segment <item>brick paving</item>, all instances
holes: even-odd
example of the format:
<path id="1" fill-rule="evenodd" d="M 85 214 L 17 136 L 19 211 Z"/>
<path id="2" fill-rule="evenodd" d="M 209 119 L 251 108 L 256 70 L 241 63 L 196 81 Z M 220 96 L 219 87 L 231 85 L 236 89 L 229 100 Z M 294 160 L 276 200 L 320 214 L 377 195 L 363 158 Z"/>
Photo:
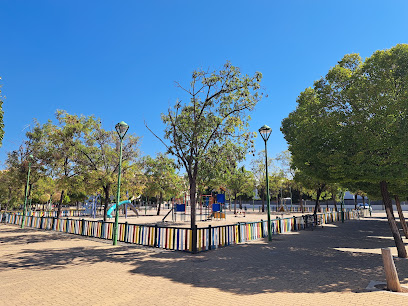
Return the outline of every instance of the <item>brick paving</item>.
<path id="1" fill-rule="evenodd" d="M 111 242 L 60 233 L 30 229 L 21 229 L 15 226 L 0 224 L 0 305 L 222 305 L 240 304 L 255 305 L 408 305 L 408 294 L 399 294 L 383 291 L 370 292 L 365 289 L 371 280 L 385 281 L 380 252 L 381 247 L 392 247 L 393 254 L 397 253 L 384 215 L 376 214 L 371 218 L 328 225 L 321 229 L 301 231 L 296 233 L 274 236 L 272 243 L 262 240 L 228 247 L 195 255 L 124 244 L 112 247 Z M 401 283 L 408 285 L 408 260 L 394 258 Z"/>

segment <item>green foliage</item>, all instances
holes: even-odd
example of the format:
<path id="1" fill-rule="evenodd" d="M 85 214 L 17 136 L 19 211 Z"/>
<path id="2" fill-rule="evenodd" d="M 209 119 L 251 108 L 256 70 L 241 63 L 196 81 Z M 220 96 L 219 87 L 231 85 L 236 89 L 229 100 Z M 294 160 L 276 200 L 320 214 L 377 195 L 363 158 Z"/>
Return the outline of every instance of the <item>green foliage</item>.
<path id="1" fill-rule="evenodd" d="M 168 199 L 174 197 L 179 197 L 183 188 L 182 184 L 182 180 L 176 172 L 176 165 L 174 161 L 163 154 L 157 154 L 156 158 L 154 159 L 147 155 L 144 159 L 144 168 L 146 180 L 146 184 L 144 192 L 147 196 L 153 197 L 159 195 L 163 198 Z"/>
<path id="2" fill-rule="evenodd" d="M 178 163 L 183 166 L 189 179 L 190 191 L 190 199 L 192 203 L 196 203 L 197 180 L 199 173 L 203 174 L 212 167 L 210 171 L 221 172 L 225 170 L 225 164 L 217 161 L 210 164 L 218 154 L 223 154 L 224 149 L 233 150 L 239 153 L 239 159 L 243 157 L 253 142 L 253 135 L 248 130 L 249 113 L 255 106 L 262 96 L 259 92 L 262 75 L 258 73 L 251 77 L 241 74 L 240 69 L 227 62 L 220 71 L 209 72 L 201 70 L 193 71 L 192 80 L 188 89 L 178 85 L 187 95 L 187 102 L 183 103 L 179 100 L 166 114 L 162 114 L 162 120 L 166 126 L 164 137 L 169 143 L 162 141 L 167 148 L 167 152 L 177 157 Z M 195 223 L 195 204 L 191 212 L 191 221 L 193 227 Z"/>
<path id="3" fill-rule="evenodd" d="M 251 194 L 252 194 L 253 190 L 253 176 L 252 172 L 248 171 L 243 167 L 238 167 L 240 168 L 235 168 L 231 171 L 228 174 L 227 186 L 236 200 L 237 195 L 238 196 L 246 194 L 246 195 Z"/>
<path id="4" fill-rule="evenodd" d="M 408 142 L 408 46 L 400 44 L 388 50 L 377 51 L 363 62 L 357 54 L 347 55 L 320 80 L 300 94 L 297 108 L 282 122 L 282 129 L 293 157 L 293 166 L 307 176 L 321 183 L 338 183 L 347 188 L 375 194 L 380 182 L 384 180 L 397 186 L 407 181 L 408 175 L 407 159 L 405 152 Z"/>

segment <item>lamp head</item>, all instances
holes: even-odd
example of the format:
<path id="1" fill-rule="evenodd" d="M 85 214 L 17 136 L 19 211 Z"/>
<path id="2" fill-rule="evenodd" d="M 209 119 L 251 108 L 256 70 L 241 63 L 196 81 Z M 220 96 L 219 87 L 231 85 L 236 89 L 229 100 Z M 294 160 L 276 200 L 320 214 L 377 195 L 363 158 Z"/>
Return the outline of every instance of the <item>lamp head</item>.
<path id="1" fill-rule="evenodd" d="M 263 125 L 259 130 L 259 132 L 264 141 L 267 141 L 269 138 L 271 134 L 272 130 L 269 126 L 265 125 Z"/>
<path id="2" fill-rule="evenodd" d="M 123 139 L 125 135 L 129 128 L 129 127 L 123 120 L 115 125 L 115 128 L 121 140 L 122 139 Z"/>

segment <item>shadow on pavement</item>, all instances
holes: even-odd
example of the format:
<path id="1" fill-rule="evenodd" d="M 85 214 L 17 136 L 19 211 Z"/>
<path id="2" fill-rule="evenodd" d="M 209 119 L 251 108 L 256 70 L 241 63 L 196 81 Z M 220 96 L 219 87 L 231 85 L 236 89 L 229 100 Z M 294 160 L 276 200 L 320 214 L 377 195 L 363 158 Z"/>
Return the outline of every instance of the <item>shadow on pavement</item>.
<path id="1" fill-rule="evenodd" d="M 271 244 L 265 240 L 252 243 L 236 245 L 195 255 L 184 253 L 142 248 L 130 245 L 91 247 L 79 247 L 58 249 L 24 250 L 10 260 L 0 257 L 0 270 L 9 269 L 50 269 L 67 268 L 71 265 L 88 265 L 101 262 L 120 263 L 131 265 L 130 273 L 164 277 L 176 282 L 202 287 L 209 287 L 244 295 L 271 292 L 328 292 L 348 290 L 361 293 L 371 280 L 385 280 L 382 265 L 381 255 L 372 253 L 371 249 L 394 246 L 393 240 L 380 238 L 391 235 L 386 221 L 372 219 L 342 223 L 336 223 L 337 227 L 326 227 L 312 231 L 301 231 L 297 234 L 274 236 Z M 395 261 L 401 281 L 408 281 L 408 260 L 396 258 Z M 70 239 L 79 237 L 56 234 L 61 239 Z M 44 239 L 56 239 L 47 235 Z M 339 251 L 339 248 L 351 251 Z M 351 252 L 357 248 L 360 252 Z M 5 243 L 16 243 L 11 240 Z"/>

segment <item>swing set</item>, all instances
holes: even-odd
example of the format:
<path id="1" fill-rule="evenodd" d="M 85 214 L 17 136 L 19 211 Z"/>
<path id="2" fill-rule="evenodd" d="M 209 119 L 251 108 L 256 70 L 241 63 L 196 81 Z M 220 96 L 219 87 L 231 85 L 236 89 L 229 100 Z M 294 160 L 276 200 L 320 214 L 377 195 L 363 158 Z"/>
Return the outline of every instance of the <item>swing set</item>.
<path id="1" fill-rule="evenodd" d="M 210 195 L 202 195 L 202 197 L 203 201 L 200 201 L 200 214 L 201 218 L 203 215 L 203 205 L 205 211 L 204 215 L 206 219 L 201 221 L 216 219 L 225 219 L 225 212 L 223 212 L 223 206 L 225 203 L 225 195 L 223 192 L 222 194 Z"/>

